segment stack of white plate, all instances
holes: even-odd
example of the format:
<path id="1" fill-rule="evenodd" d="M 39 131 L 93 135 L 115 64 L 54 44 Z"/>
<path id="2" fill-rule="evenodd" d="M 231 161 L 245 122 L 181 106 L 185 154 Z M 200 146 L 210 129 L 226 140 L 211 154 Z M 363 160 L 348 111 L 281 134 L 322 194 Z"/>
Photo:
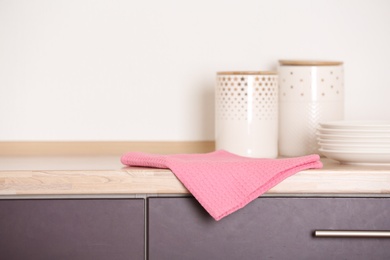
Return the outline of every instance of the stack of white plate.
<path id="1" fill-rule="evenodd" d="M 390 121 L 335 121 L 329 122 L 320 123 L 317 131 L 318 143 L 320 147 L 319 152 L 326 157 L 348 164 L 365 164 L 390 165 Z"/>

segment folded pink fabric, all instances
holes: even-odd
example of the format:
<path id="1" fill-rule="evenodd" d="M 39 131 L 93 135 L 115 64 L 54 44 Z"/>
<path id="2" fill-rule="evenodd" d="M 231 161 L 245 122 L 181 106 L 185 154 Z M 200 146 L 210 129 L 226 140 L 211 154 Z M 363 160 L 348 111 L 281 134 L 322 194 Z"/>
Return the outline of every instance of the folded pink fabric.
<path id="1" fill-rule="evenodd" d="M 236 155 L 223 150 L 219 150 L 211 153 L 203 154 L 186 154 L 162 155 L 132 152 L 124 154 L 121 158 L 121 162 L 125 165 L 161 168 L 169 168 L 214 219 L 219 220 L 228 215 L 243 207 L 288 177 L 299 171 L 311 168 L 321 168 L 322 164 L 318 155 L 310 155 L 301 157 L 280 159 L 253 158 L 249 158 Z"/>

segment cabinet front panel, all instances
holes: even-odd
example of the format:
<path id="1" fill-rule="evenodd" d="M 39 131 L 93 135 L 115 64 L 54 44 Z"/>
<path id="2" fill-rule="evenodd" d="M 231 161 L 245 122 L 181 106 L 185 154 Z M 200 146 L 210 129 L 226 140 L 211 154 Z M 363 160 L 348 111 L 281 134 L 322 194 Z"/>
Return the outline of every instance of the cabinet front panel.
<path id="1" fill-rule="evenodd" d="M 79 200 L 0 200 L 0 258 L 9 260 L 18 259 L 46 259 L 50 260 L 57 259 L 81 259 L 85 260 L 90 259 L 96 260 L 101 259 L 117 260 L 122 259 L 144 259 L 144 200 L 138 199 L 81 199 Z"/>
<path id="2" fill-rule="evenodd" d="M 244 208 L 217 222 L 208 215 L 194 198 L 149 198 L 149 223 L 148 230 L 149 260 L 163 259 L 308 259 L 390 259 L 390 238 L 318 238 L 313 235 L 315 230 L 390 230 L 390 199 L 386 198 L 277 198 L 263 197 L 252 202 Z"/>

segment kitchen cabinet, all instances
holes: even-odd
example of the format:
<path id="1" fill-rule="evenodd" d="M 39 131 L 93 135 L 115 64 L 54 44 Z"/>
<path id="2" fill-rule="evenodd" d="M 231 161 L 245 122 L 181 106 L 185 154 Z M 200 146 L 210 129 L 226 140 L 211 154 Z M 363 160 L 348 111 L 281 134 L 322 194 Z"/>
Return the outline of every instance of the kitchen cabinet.
<path id="1" fill-rule="evenodd" d="M 6 199 L 0 201 L 0 258 L 9 260 L 18 259 L 51 259 L 93 260 L 104 259 L 116 260 L 123 259 L 144 259 L 144 232 L 145 228 L 144 217 L 144 199 L 31 199 L 27 200 L 19 199 Z"/>
<path id="2" fill-rule="evenodd" d="M 177 259 L 313 259 L 390 259 L 390 238 L 322 238 L 313 236 L 316 230 L 390 230 L 390 198 L 336 197 L 264 197 L 257 199 L 242 209 L 217 222 L 210 217 L 193 198 L 184 198 L 172 197 L 160 198 L 156 197 L 148 199 L 148 252 L 150 260 Z"/>
<path id="3" fill-rule="evenodd" d="M 315 230 L 390 230 L 390 166 L 367 166 L 345 165 L 323 158 L 324 168 L 301 171 L 286 179 L 243 208 L 217 222 L 211 218 L 170 170 L 141 167 L 123 167 L 118 160 L 118 156 L 88 157 L 14 157 L 0 156 L 0 259 L 14 260 L 25 259 L 110 259 L 173 259 L 300 259 L 390 259 L 390 238 L 320 238 L 312 236 Z"/>

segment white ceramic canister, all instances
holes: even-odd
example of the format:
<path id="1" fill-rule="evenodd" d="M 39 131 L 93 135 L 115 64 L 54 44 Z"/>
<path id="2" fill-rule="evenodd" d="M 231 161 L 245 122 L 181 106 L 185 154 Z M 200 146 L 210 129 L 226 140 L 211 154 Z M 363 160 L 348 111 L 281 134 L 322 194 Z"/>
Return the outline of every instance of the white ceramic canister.
<path id="1" fill-rule="evenodd" d="M 246 71 L 244 72 L 221 72 L 217 73 L 217 77 L 215 97 L 216 135 L 216 149 L 223 149 L 242 156 L 261 158 L 276 158 L 278 154 L 278 77 L 276 72 L 265 72 L 261 71 L 251 72 Z"/>
<path id="2" fill-rule="evenodd" d="M 301 156 L 319 152 L 318 150 L 319 146 L 316 138 L 316 129 L 319 123 L 329 121 L 344 119 L 344 93 L 343 70 L 343 63 L 336 61 L 303 61 L 281 60 L 278 70 L 279 78 L 279 154 L 283 156 Z"/>

